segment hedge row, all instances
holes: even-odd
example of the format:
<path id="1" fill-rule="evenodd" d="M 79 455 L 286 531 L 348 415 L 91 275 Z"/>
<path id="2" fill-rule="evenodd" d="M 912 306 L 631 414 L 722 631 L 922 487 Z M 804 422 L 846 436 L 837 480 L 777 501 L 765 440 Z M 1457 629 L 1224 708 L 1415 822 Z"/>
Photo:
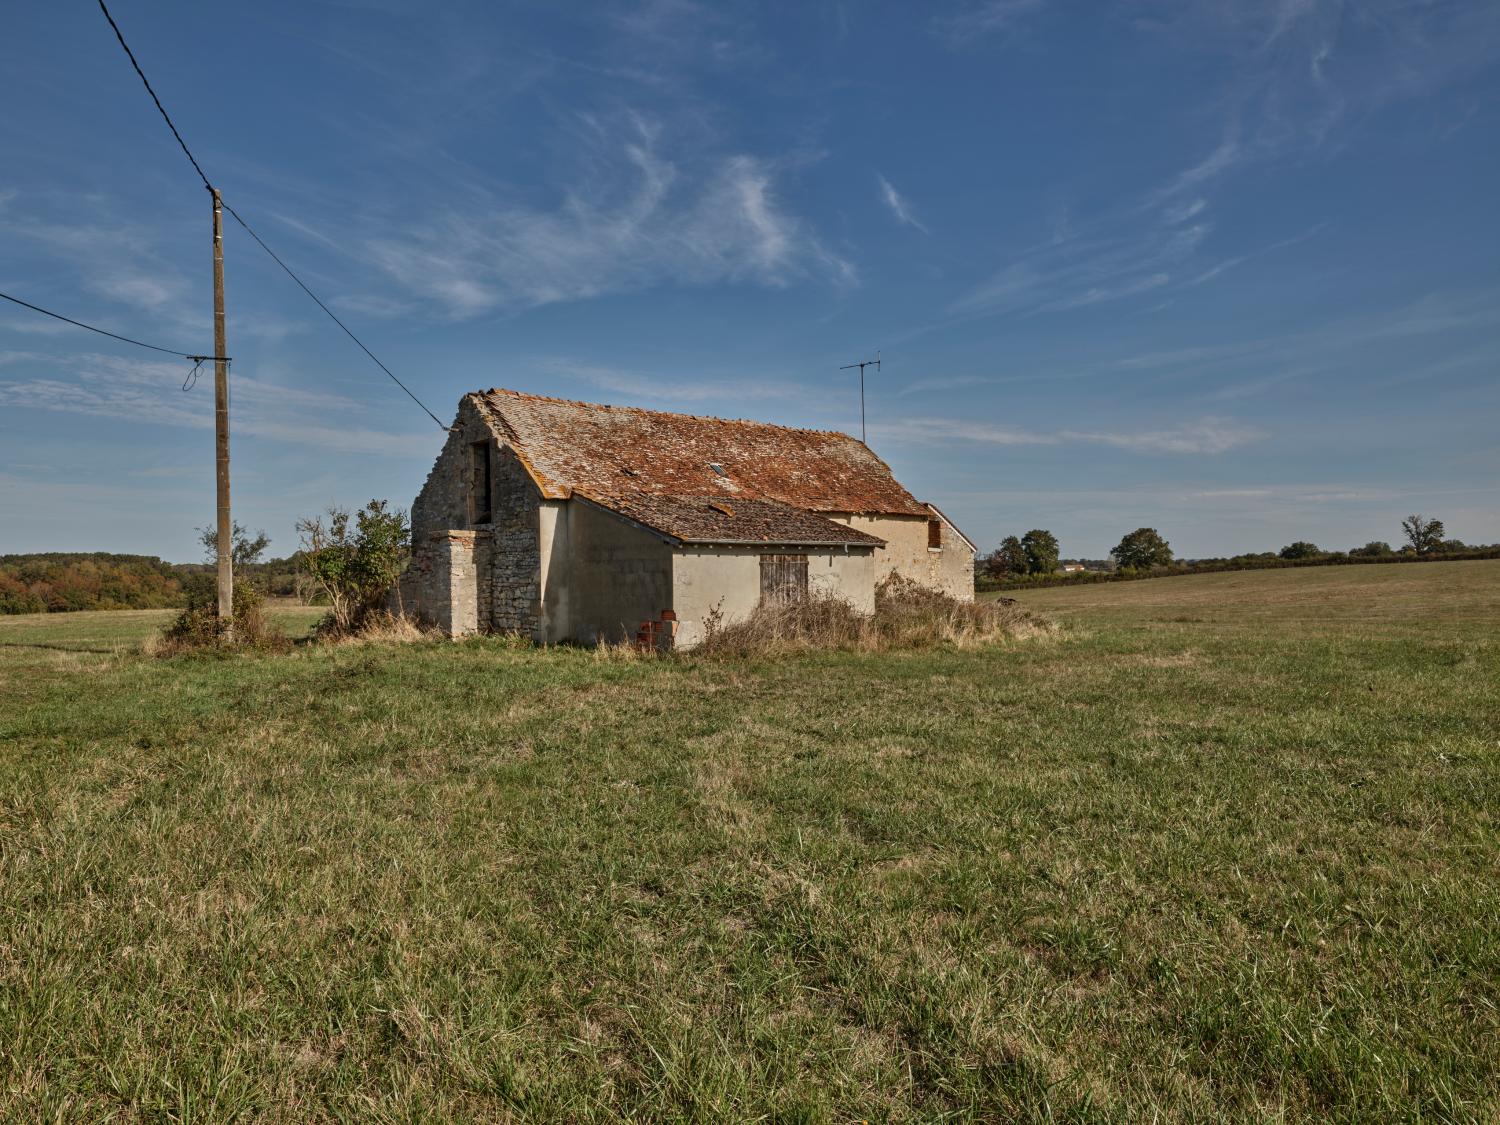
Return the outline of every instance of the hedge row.
<path id="1" fill-rule="evenodd" d="M 1335 554 L 1297 560 L 1277 559 L 1237 562 L 1227 560 L 1156 568 L 1148 570 L 1088 571 L 1072 575 L 1057 575 L 1005 581 L 976 578 L 976 591 L 983 592 L 1053 587 L 1236 571 L 1346 565 L 1429 563 L 1500 558 L 1500 546 L 1477 550 L 1429 555 L 1395 554 L 1387 556 L 1356 556 Z"/>

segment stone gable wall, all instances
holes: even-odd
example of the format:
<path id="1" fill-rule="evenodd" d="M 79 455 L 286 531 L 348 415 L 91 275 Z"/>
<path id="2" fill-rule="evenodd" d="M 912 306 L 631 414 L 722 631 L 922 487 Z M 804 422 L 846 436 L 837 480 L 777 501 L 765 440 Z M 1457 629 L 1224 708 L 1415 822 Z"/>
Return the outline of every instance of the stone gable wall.
<path id="1" fill-rule="evenodd" d="M 539 493 L 513 451 L 501 445 L 467 397 L 460 406 L 456 423 L 411 509 L 413 557 L 399 584 L 395 600 L 401 609 L 454 635 L 469 631 L 519 631 L 531 634 L 537 627 L 540 605 L 538 526 Z M 480 478 L 470 449 L 479 442 L 488 444 L 491 460 L 490 522 L 473 523 L 473 514 L 484 507 L 473 502 Z M 455 615 L 454 583 L 473 595 L 461 594 Z M 452 544 L 460 542 L 469 550 L 455 552 Z M 475 624 L 468 630 L 461 626 L 470 616 Z"/>
<path id="2" fill-rule="evenodd" d="M 473 468 L 468 456 L 472 443 L 492 439 L 489 429 L 466 398 L 461 404 L 455 424 L 456 429 L 450 433 L 411 509 L 411 522 L 414 545 L 432 534 L 452 530 L 472 530 L 469 517 L 469 497 L 473 482 Z"/>
<path id="3" fill-rule="evenodd" d="M 497 631 L 516 631 L 533 634 L 538 630 L 540 613 L 540 571 L 539 520 L 540 494 L 514 452 L 507 447 L 500 447 L 492 453 L 493 515 L 489 552 L 488 606 L 482 607 L 491 628 Z"/>
<path id="4" fill-rule="evenodd" d="M 974 551 L 945 524 L 942 549 L 928 548 L 927 518 L 903 516 L 829 515 L 830 518 L 885 540 L 887 545 L 874 551 L 874 584 L 878 586 L 893 572 L 962 601 L 973 601 Z"/>

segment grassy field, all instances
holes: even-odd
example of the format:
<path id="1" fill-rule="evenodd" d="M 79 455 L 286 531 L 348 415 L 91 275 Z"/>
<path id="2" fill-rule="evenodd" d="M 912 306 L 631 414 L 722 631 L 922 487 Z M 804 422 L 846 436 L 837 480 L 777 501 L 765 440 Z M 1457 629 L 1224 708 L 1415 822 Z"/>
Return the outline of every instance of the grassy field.
<path id="1" fill-rule="evenodd" d="M 1500 1102 L 1500 562 L 1253 572 L 1028 592 L 1021 599 L 1063 623 L 1059 633 L 997 648 L 872 656 L 824 654 L 756 664 L 606 659 L 578 650 L 529 651 L 498 639 L 388 647 L 300 648 L 285 656 L 155 660 L 134 651 L 164 615 L 139 612 L 0 619 L 0 1120 L 614 1120 L 1498 1120 Z"/>

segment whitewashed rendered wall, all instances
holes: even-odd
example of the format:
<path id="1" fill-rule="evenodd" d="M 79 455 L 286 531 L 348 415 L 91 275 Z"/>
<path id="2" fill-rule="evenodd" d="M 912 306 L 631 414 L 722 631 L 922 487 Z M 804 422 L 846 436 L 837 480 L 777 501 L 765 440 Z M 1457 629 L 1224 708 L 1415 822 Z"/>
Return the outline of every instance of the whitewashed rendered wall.
<path id="1" fill-rule="evenodd" d="M 809 593 L 816 596 L 836 596 L 850 603 L 860 613 L 874 612 L 874 562 L 870 549 L 821 551 L 787 548 L 685 547 L 676 549 L 673 559 L 673 607 L 679 620 L 678 648 L 691 648 L 702 640 L 707 620 L 716 610 L 725 624 L 745 618 L 760 604 L 760 558 L 763 553 L 807 554 Z"/>
<path id="2" fill-rule="evenodd" d="M 659 619 L 661 611 L 672 607 L 673 588 L 671 548 L 658 536 L 580 499 L 566 502 L 566 563 L 550 595 L 559 606 L 566 603 L 566 633 L 549 626 L 549 639 L 568 637 L 582 643 L 631 640 L 642 621 Z M 558 559 L 558 520 L 554 525 L 551 556 Z"/>
<path id="3" fill-rule="evenodd" d="M 885 540 L 886 548 L 876 549 L 874 579 L 876 586 L 893 572 L 964 601 L 974 600 L 974 553 L 946 522 L 943 527 L 943 546 L 939 549 L 928 548 L 927 518 L 913 516 L 866 516 L 830 515 L 829 518 Z"/>

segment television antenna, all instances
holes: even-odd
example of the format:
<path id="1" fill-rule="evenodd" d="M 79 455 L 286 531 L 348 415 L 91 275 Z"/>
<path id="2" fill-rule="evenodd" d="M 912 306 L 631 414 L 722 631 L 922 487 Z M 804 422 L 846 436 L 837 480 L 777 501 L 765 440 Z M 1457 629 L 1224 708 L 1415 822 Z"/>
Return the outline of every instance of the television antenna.
<path id="1" fill-rule="evenodd" d="M 877 370 L 881 370 L 881 352 L 877 349 L 877 357 L 874 361 L 869 360 L 841 366 L 839 370 L 846 370 L 858 368 L 860 373 L 860 400 L 861 422 L 861 442 L 867 444 L 866 434 L 864 373 L 867 366 L 875 366 Z"/>

